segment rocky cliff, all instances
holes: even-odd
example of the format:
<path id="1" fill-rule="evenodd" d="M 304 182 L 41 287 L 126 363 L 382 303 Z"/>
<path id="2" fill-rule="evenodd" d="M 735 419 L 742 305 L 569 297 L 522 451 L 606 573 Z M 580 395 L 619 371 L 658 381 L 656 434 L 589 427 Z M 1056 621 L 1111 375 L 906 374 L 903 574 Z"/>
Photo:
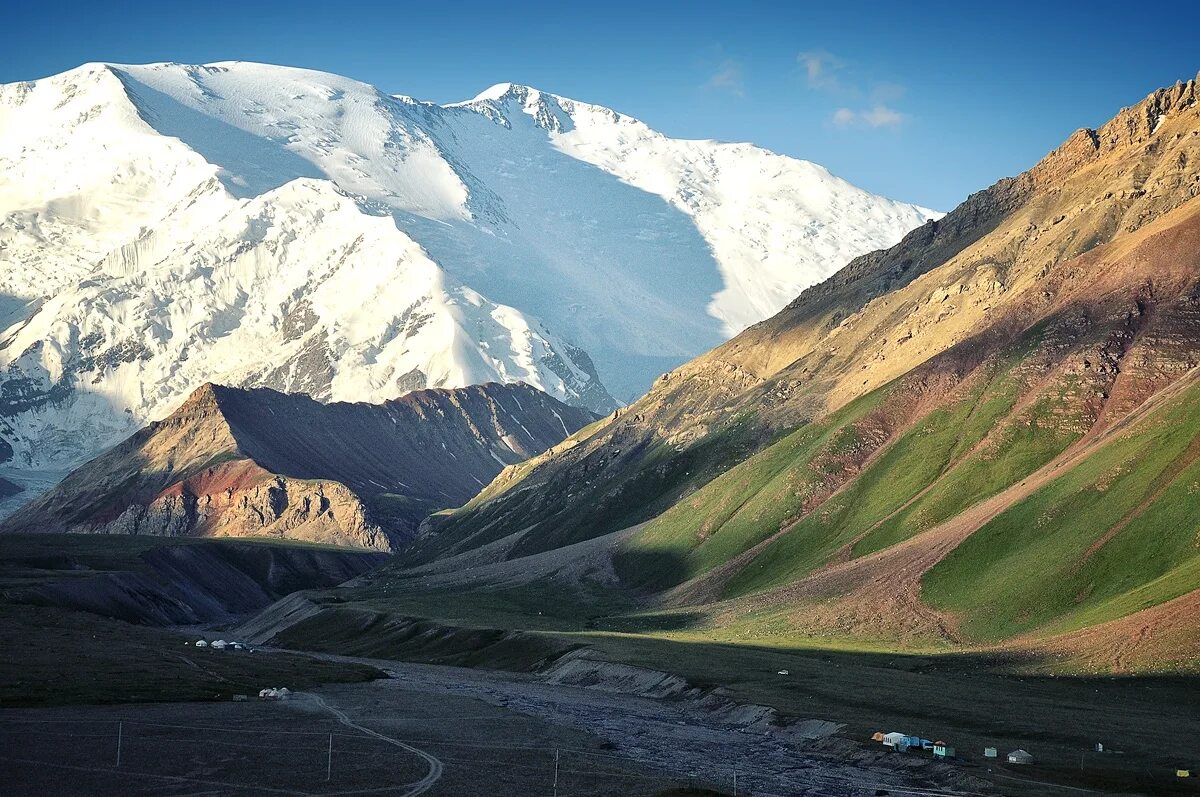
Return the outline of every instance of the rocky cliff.
<path id="1" fill-rule="evenodd" d="M 430 512 L 466 502 L 503 468 L 538 454 L 595 418 L 590 413 L 564 404 L 529 386 L 491 384 L 451 390 L 422 390 L 382 404 L 321 403 L 302 395 L 204 385 L 169 417 L 146 428 L 68 476 L 58 487 L 8 518 L 0 530 L 208 536 L 266 536 L 387 550 L 403 543 Z"/>
<path id="2" fill-rule="evenodd" d="M 23 491 L 22 487 L 4 478 L 0 478 L 0 500 L 17 495 Z"/>

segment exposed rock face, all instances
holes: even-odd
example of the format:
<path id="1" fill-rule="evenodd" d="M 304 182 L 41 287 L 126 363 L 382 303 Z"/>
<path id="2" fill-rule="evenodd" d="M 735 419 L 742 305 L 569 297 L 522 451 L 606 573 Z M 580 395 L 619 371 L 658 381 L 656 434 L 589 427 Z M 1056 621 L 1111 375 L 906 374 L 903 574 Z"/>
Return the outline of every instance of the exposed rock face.
<path id="1" fill-rule="evenodd" d="M 147 505 L 131 503 L 118 518 L 94 530 L 104 533 L 179 536 L 197 535 L 218 537 L 267 536 L 381 550 L 389 550 L 388 536 L 377 524 L 368 519 L 368 510 L 354 492 L 336 481 L 302 481 L 275 475 L 243 460 L 204 469 L 200 473 L 173 485 Z"/>
<path id="2" fill-rule="evenodd" d="M 267 536 L 388 550 L 402 543 L 429 512 L 466 502 L 503 468 L 534 456 L 594 419 L 590 413 L 562 403 L 526 385 L 492 384 L 459 389 L 418 391 L 384 404 L 322 404 L 303 395 L 282 394 L 265 388 L 244 390 L 207 385 L 195 392 L 175 414 L 150 426 L 68 476 L 57 488 L 11 517 L 0 530 L 211 536 Z"/>

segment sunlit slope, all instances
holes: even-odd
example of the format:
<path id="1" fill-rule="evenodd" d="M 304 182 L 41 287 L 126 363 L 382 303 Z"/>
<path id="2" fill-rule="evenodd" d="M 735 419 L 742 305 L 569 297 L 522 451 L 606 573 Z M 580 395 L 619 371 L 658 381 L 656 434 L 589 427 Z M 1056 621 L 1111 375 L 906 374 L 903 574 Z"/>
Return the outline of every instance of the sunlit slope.
<path id="1" fill-rule="evenodd" d="M 1086 334 L 1086 323 L 1072 325 L 1072 314 L 1112 312 L 1119 321 L 1136 308 L 1145 280 L 1157 278 L 1129 261 L 1114 269 L 1094 251 L 1110 242 L 1109 261 L 1133 243 L 1122 240 L 1187 203 L 1196 195 L 1200 124 L 1194 81 L 1156 92 L 1097 131 L 1081 130 L 1031 170 L 972 196 L 943 219 L 914 231 L 895 247 L 856 260 L 825 283 L 806 291 L 782 312 L 659 380 L 648 394 L 590 436 L 527 469 L 521 479 L 508 481 L 444 525 L 441 546 L 462 545 L 486 527 L 488 538 L 530 527 L 520 550 L 543 548 L 613 530 L 626 521 L 648 519 L 733 465 L 805 423 L 821 420 L 841 407 L 943 356 L 941 371 L 974 370 L 985 358 L 1040 324 L 1053 324 L 1065 335 Z M 1108 369 L 1123 355 L 1119 343 L 1089 370 Z M 1109 414 L 1127 412 L 1134 397 L 1117 395 Z M 940 402 L 942 396 L 919 386 L 912 401 Z M 1175 268 L 1188 269 L 1184 251 Z"/>
<path id="2" fill-rule="evenodd" d="M 1194 511 L 1186 497 L 1194 479 L 1195 373 L 1200 347 L 1200 120 L 1195 81 L 1155 93 L 1099 129 L 1080 131 L 1029 172 L 991 187 L 889 250 L 862 258 L 773 317 L 659 381 L 647 397 L 495 482 L 473 503 L 444 517 L 412 557 L 419 562 L 493 543 L 488 553 L 513 559 L 644 523 L 623 542 L 612 563 L 622 585 L 658 608 L 691 609 L 694 626 L 751 634 L 854 638 L 887 645 L 976 644 L 1075 633 L 1184 596 L 1200 587 Z"/>

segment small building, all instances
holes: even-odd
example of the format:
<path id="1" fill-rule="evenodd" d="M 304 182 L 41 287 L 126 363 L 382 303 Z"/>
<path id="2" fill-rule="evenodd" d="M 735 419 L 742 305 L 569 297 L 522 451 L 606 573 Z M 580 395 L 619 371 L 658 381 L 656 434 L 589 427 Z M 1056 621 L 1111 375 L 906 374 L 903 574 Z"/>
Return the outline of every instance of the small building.
<path id="1" fill-rule="evenodd" d="M 1034 764 L 1034 757 L 1028 752 L 1022 749 L 1018 749 L 1011 752 L 1007 755 L 1007 760 L 1009 764 L 1026 765 Z"/>
<path id="2" fill-rule="evenodd" d="M 884 736 L 885 736 L 883 732 L 877 732 L 872 735 L 871 740 L 875 742 L 880 742 L 881 744 L 884 740 Z"/>
<path id="3" fill-rule="evenodd" d="M 944 741 L 939 740 L 934 742 L 933 749 L 933 755 L 936 757 L 946 759 L 955 757 L 956 753 L 955 748 L 946 744 Z"/>
<path id="4" fill-rule="evenodd" d="M 1177 769 L 1176 774 L 1177 778 L 1188 778 L 1192 776 L 1190 770 L 1184 769 Z"/>
<path id="5" fill-rule="evenodd" d="M 932 742 L 917 736 L 913 736 L 897 732 L 883 734 L 881 740 L 884 745 L 893 749 L 899 752 L 906 752 L 910 749 L 914 748 L 919 749 L 925 749 L 925 744 L 928 743 L 929 748 L 932 749 Z"/>
<path id="6" fill-rule="evenodd" d="M 208 647 L 208 642 L 205 640 L 201 639 L 194 644 L 198 648 Z"/>
<path id="7" fill-rule="evenodd" d="M 993 747 L 984 747 L 984 757 L 987 758 L 993 758 L 993 759 L 998 757 L 998 752 L 997 748 Z"/>

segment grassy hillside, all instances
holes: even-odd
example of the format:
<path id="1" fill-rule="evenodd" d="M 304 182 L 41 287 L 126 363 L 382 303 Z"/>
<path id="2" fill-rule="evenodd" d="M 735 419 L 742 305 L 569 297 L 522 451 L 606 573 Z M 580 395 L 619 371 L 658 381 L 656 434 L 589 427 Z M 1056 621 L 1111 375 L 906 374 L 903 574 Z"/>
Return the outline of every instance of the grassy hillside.
<path id="1" fill-rule="evenodd" d="M 925 576 L 923 595 L 932 606 L 960 617 L 962 633 L 971 639 L 998 640 L 1053 623 L 1055 631 L 1094 625 L 1176 597 L 1199 587 L 1200 509 L 1200 386 L 1192 386 L 1164 407 L 1146 417 L 1067 472 L 974 533 Z"/>
<path id="2" fill-rule="evenodd" d="M 1044 326 L 1027 334 L 965 376 L 926 414 L 902 409 L 913 393 L 910 381 L 899 381 L 859 398 L 827 418 L 806 425 L 726 472 L 649 523 L 617 558 L 618 572 L 632 585 L 664 589 L 722 567 L 756 546 L 760 546 L 729 580 L 721 595 L 732 597 L 791 582 L 836 559 L 854 558 L 890 547 L 944 521 L 1036 470 L 1077 440 L 1086 427 L 1085 409 L 1067 399 L 1068 377 L 1031 379 L 1021 372 L 1031 358 L 1043 356 L 1048 334 Z M 889 425 L 902 430 L 886 438 Z M 906 414 L 918 417 L 905 427 Z M 674 561 L 671 571 L 661 564 Z"/>
<path id="3" fill-rule="evenodd" d="M 882 392 L 860 399 L 827 420 L 807 424 L 713 480 L 654 519 L 616 559 L 617 571 L 628 584 L 646 588 L 666 588 L 722 565 L 789 524 L 824 487 L 830 471 L 838 466 L 839 458 L 852 452 L 859 442 L 852 425 L 877 406 L 885 396 Z"/>

